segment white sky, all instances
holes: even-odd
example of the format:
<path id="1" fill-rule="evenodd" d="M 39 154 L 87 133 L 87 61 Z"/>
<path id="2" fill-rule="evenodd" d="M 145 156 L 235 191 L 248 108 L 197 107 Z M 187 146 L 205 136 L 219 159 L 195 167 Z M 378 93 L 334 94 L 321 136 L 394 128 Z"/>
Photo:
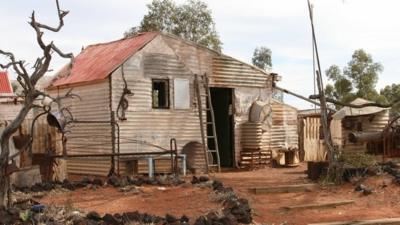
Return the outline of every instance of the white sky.
<path id="1" fill-rule="evenodd" d="M 313 94 L 311 34 L 306 0 L 206 0 L 213 14 L 220 37 L 223 43 L 223 52 L 243 61 L 250 62 L 254 48 L 258 46 L 267 46 L 272 50 L 273 70 L 283 76 L 280 86 L 306 96 Z M 400 0 L 313 0 L 314 8 L 314 16 L 323 71 L 332 64 L 336 64 L 342 67 L 346 65 L 355 49 L 363 48 L 372 55 L 375 61 L 381 62 L 384 66 L 384 71 L 381 75 L 378 84 L 378 88 L 394 83 L 398 83 L 400 59 L 400 43 L 400 16 L 398 12 L 400 8 Z M 45 33 L 46 40 L 54 40 L 57 45 L 66 52 L 72 51 L 76 55 L 83 46 L 95 43 L 108 41 L 121 38 L 124 31 L 130 27 L 139 25 L 141 19 L 147 10 L 146 5 L 150 0 L 60 0 L 61 8 L 71 11 L 65 20 L 65 26 L 61 32 L 56 34 Z M 32 64 L 40 52 L 35 41 L 33 30 L 27 23 L 32 10 L 36 10 L 38 21 L 56 25 L 57 21 L 54 0 L 19 0 L 7 1 L 3 0 L 0 9 L 0 49 L 14 52 L 17 58 L 26 60 Z M 285 96 L 285 102 L 300 108 L 308 108 L 312 105 L 295 98 Z M 56 70 L 68 61 L 57 58 L 53 61 L 52 68 Z"/>

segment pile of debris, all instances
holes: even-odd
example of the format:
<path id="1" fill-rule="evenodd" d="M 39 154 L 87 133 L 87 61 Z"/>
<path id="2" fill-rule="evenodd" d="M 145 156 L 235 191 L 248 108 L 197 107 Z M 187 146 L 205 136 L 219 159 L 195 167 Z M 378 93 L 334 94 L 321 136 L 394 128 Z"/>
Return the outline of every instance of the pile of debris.
<path id="1" fill-rule="evenodd" d="M 115 225 L 136 224 L 185 225 L 191 224 L 188 217 L 184 215 L 180 217 L 168 214 L 162 217 L 136 211 L 119 214 L 106 214 L 103 216 L 93 211 L 86 214 L 67 206 L 62 207 L 48 206 L 41 205 L 40 203 L 34 202 L 29 205 L 17 205 L 13 208 L 7 209 L 0 209 L 0 224 L 47 224 L 96 225 Z M 245 199 L 238 197 L 232 188 L 224 186 L 220 181 L 212 180 L 205 176 L 200 177 L 193 177 L 192 182 L 194 187 L 200 186 L 212 188 L 212 193 L 216 195 L 226 196 L 220 200 L 222 208 L 208 213 L 197 218 L 192 224 L 197 225 L 228 225 L 249 224 L 253 221 L 249 202 Z M 152 180 L 144 178 L 126 178 L 110 177 L 106 182 L 115 187 L 132 184 L 139 185 L 145 184 L 160 185 L 176 185 L 184 182 L 178 178 L 171 177 L 164 177 Z M 90 185 L 105 185 L 98 180 L 91 180 L 86 178 L 78 182 L 63 182 L 54 186 L 60 185 L 66 188 L 70 187 L 77 188 Z M 35 188 L 31 187 L 30 190 L 37 188 L 46 189 L 51 189 L 52 185 L 46 184 L 35 185 Z"/>
<path id="2" fill-rule="evenodd" d="M 382 170 L 386 172 L 394 177 L 394 182 L 398 184 L 400 184 L 400 165 L 394 162 L 390 161 L 387 162 L 383 163 L 382 164 Z"/>

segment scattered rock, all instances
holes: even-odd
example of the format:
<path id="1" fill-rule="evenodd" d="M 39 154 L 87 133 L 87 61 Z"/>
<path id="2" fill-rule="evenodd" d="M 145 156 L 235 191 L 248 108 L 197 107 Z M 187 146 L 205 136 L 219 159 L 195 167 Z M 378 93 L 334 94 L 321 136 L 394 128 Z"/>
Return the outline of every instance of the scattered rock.
<path id="1" fill-rule="evenodd" d="M 102 219 L 103 219 L 103 222 L 107 225 L 117 225 L 121 224 L 113 215 L 109 214 L 105 214 Z"/>
<path id="2" fill-rule="evenodd" d="M 195 176 L 193 176 L 191 182 L 192 184 L 196 184 L 200 183 L 199 179 Z"/>
<path id="3" fill-rule="evenodd" d="M 113 186 L 114 187 L 120 187 L 121 185 L 120 181 L 116 175 L 111 175 L 109 178 L 108 176 L 107 183 Z"/>
<path id="4" fill-rule="evenodd" d="M 215 180 L 214 180 L 212 184 L 212 187 L 214 191 L 222 191 L 224 190 L 224 186 L 223 186 L 222 182 Z"/>
<path id="5" fill-rule="evenodd" d="M 183 223 L 188 223 L 189 222 L 189 218 L 185 215 L 184 215 L 180 218 L 180 222 Z"/>
<path id="6" fill-rule="evenodd" d="M 209 181 L 209 177 L 205 176 L 200 176 L 198 180 L 200 181 L 198 182 L 202 182 L 201 183 Z"/>
<path id="7" fill-rule="evenodd" d="M 86 215 L 87 220 L 88 219 L 90 219 L 96 221 L 100 221 L 102 219 L 100 215 L 96 212 L 94 211 L 92 211 L 90 212 Z"/>
<path id="8" fill-rule="evenodd" d="M 360 192 L 361 192 L 365 195 L 369 195 L 373 193 L 373 192 L 372 188 L 370 188 L 362 184 L 360 184 L 356 186 L 355 191 Z"/>
<path id="9" fill-rule="evenodd" d="M 97 178 L 93 179 L 92 183 L 93 185 L 102 186 L 104 185 L 104 183 L 100 178 Z"/>
<path id="10" fill-rule="evenodd" d="M 178 220 L 175 216 L 168 214 L 167 213 L 165 219 L 167 223 L 173 223 L 177 221 Z"/>

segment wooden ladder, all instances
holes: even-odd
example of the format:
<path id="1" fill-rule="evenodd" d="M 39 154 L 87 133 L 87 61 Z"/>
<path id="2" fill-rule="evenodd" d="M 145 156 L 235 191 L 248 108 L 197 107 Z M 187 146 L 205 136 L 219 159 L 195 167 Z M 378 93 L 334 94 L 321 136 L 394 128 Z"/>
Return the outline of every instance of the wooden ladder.
<path id="1" fill-rule="evenodd" d="M 220 166 L 220 158 L 218 145 L 218 141 L 216 131 L 214 111 L 212 105 L 211 96 L 208 82 L 208 78 L 205 73 L 202 77 L 200 81 L 197 74 L 195 75 L 195 85 L 196 93 L 199 115 L 200 126 L 202 139 L 203 149 L 205 158 L 206 168 L 206 172 L 215 171 L 216 169 L 219 173 L 221 169 Z M 213 140 L 215 145 L 215 149 L 209 149 L 210 140 Z M 210 122 L 206 118 L 205 122 L 203 116 L 205 112 L 206 116 L 208 112 L 210 116 Z M 206 97 L 206 104 L 205 109 L 202 104 L 202 97 Z M 203 86 L 205 94 L 201 94 L 201 86 Z M 209 135 L 207 131 L 211 125 L 210 133 Z"/>

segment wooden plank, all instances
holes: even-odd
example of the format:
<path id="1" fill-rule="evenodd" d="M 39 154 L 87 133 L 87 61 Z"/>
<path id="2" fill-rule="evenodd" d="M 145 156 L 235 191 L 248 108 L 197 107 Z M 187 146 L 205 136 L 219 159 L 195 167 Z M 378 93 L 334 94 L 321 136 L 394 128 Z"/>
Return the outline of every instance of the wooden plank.
<path id="1" fill-rule="evenodd" d="M 383 218 L 385 219 L 366 220 L 362 220 L 346 221 L 336 222 L 318 223 L 314 223 L 308 225 L 379 225 L 396 224 L 400 224 L 400 218 Z"/>
<path id="2" fill-rule="evenodd" d="M 351 204 L 355 202 L 354 200 L 343 200 L 345 201 L 340 201 L 324 203 L 305 204 L 295 205 L 290 206 L 286 206 L 282 207 L 282 209 L 289 210 L 296 210 L 307 209 L 326 208 L 335 207 L 343 205 Z"/>
<path id="3" fill-rule="evenodd" d="M 251 191 L 256 194 L 261 194 L 280 193 L 284 193 L 299 192 L 310 191 L 315 189 L 319 187 L 319 185 L 317 184 L 298 184 L 296 185 L 282 185 L 274 186 L 262 187 L 250 188 L 250 192 Z"/>

